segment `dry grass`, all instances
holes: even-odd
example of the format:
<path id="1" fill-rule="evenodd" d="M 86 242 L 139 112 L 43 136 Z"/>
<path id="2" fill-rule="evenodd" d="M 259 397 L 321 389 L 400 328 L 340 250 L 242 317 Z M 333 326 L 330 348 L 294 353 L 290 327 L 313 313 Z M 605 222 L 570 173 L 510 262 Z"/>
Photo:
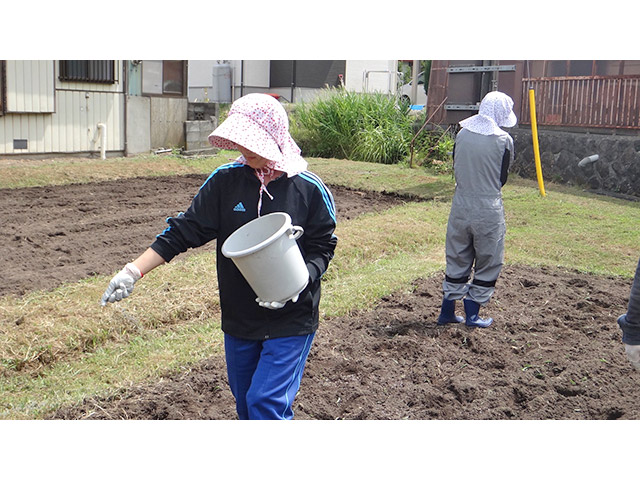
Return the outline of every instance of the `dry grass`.
<path id="1" fill-rule="evenodd" d="M 86 183 L 110 180 L 148 176 L 159 176 L 182 175 L 194 173 L 209 173 L 216 167 L 237 156 L 235 152 L 223 151 L 215 155 L 204 157 L 184 157 L 177 155 L 144 155 L 133 157 L 108 159 L 104 161 L 99 159 L 70 157 L 41 160 L 6 160 L 0 159 L 0 188 L 17 188 L 50 185 L 62 185 L 74 183 Z"/>

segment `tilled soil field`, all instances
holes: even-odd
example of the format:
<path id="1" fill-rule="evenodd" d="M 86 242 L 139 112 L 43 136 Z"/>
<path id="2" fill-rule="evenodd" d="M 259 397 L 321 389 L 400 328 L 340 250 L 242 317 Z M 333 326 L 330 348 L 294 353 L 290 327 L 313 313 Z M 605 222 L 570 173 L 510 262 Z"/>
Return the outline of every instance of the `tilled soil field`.
<path id="1" fill-rule="evenodd" d="M 504 268 L 491 303 L 482 312 L 495 318 L 489 329 L 471 329 L 460 325 L 435 326 L 440 303 L 442 275 L 416 280 L 413 293 L 397 293 L 382 299 L 374 310 L 322 320 L 294 407 L 296 419 L 639 419 L 640 407 L 636 399 L 640 388 L 640 374 L 632 370 L 625 357 L 615 319 L 626 310 L 631 281 L 558 269 L 510 265 Z M 165 225 L 164 219 L 186 208 L 205 177 L 195 176 L 148 178 L 70 186 L 0 190 L 2 257 L 0 261 L 0 295 L 20 295 L 35 289 L 48 289 L 92 275 L 111 274 L 140 252 Z M 124 390 L 108 398 L 87 398 L 82 404 L 65 407 L 50 417 L 60 419 L 236 419 L 233 399 L 227 386 L 224 358 L 215 356 L 182 373 Z M 397 197 L 332 187 L 340 221 L 403 201 Z"/>

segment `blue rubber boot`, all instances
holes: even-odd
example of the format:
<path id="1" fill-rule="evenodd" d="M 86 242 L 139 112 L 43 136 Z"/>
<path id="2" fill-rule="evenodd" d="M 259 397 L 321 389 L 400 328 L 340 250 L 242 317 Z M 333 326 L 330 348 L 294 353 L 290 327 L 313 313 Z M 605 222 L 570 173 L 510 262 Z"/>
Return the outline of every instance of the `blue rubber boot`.
<path id="1" fill-rule="evenodd" d="M 451 323 L 460 323 L 464 322 L 464 318 L 460 316 L 455 316 L 455 300 L 447 300 L 443 298 L 441 310 L 440 314 L 437 321 L 437 325 L 443 325 Z"/>
<path id="2" fill-rule="evenodd" d="M 465 298 L 464 301 L 464 308 L 466 316 L 466 326 L 471 327 L 476 327 L 485 328 L 491 325 L 494 319 L 490 318 L 484 319 L 478 316 L 480 306 L 481 305 L 473 301 Z"/>

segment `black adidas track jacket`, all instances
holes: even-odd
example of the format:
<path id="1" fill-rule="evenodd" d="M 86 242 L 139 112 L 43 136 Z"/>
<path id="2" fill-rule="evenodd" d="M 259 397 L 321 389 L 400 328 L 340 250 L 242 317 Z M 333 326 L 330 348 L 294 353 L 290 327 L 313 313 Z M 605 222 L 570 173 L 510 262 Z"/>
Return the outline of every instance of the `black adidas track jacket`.
<path id="1" fill-rule="evenodd" d="M 168 227 L 158 236 L 150 247 L 168 262 L 181 252 L 203 245 L 212 240 L 217 239 L 217 268 L 222 316 L 222 331 L 237 337 L 254 340 L 309 334 L 318 329 L 321 279 L 334 255 L 337 239 L 334 233 L 336 225 L 335 204 L 331 193 L 318 176 L 306 171 L 289 178 L 286 174 L 270 182 L 266 187 L 274 200 L 263 194 L 261 215 L 276 212 L 286 212 L 291 216 L 292 224 L 301 226 L 305 233 L 297 240 L 310 275 L 309 283 L 295 303 L 289 301 L 282 309 L 272 310 L 261 307 L 255 301 L 256 295 L 232 261 L 222 255 L 221 248 L 224 242 L 236 229 L 256 218 L 260 184 L 252 168 L 237 161 L 217 168 L 203 184 L 186 212 L 167 219 Z"/>

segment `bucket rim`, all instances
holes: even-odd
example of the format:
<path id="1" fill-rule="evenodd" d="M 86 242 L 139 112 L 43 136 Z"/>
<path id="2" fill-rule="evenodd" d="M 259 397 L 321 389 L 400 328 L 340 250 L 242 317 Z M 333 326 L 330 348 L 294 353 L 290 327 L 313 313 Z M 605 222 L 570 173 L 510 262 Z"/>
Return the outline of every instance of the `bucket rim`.
<path id="1" fill-rule="evenodd" d="M 228 258 L 236 258 L 248 256 L 264 248 L 277 240 L 286 230 L 292 226 L 292 221 L 290 215 L 285 212 L 274 212 L 258 217 L 246 223 L 234 231 L 225 241 L 222 246 L 221 250 L 224 256 Z M 264 218 L 274 216 L 282 216 L 284 221 L 282 226 L 262 242 L 243 250 L 235 251 L 229 251 L 228 244 L 229 239 L 249 225 Z"/>

